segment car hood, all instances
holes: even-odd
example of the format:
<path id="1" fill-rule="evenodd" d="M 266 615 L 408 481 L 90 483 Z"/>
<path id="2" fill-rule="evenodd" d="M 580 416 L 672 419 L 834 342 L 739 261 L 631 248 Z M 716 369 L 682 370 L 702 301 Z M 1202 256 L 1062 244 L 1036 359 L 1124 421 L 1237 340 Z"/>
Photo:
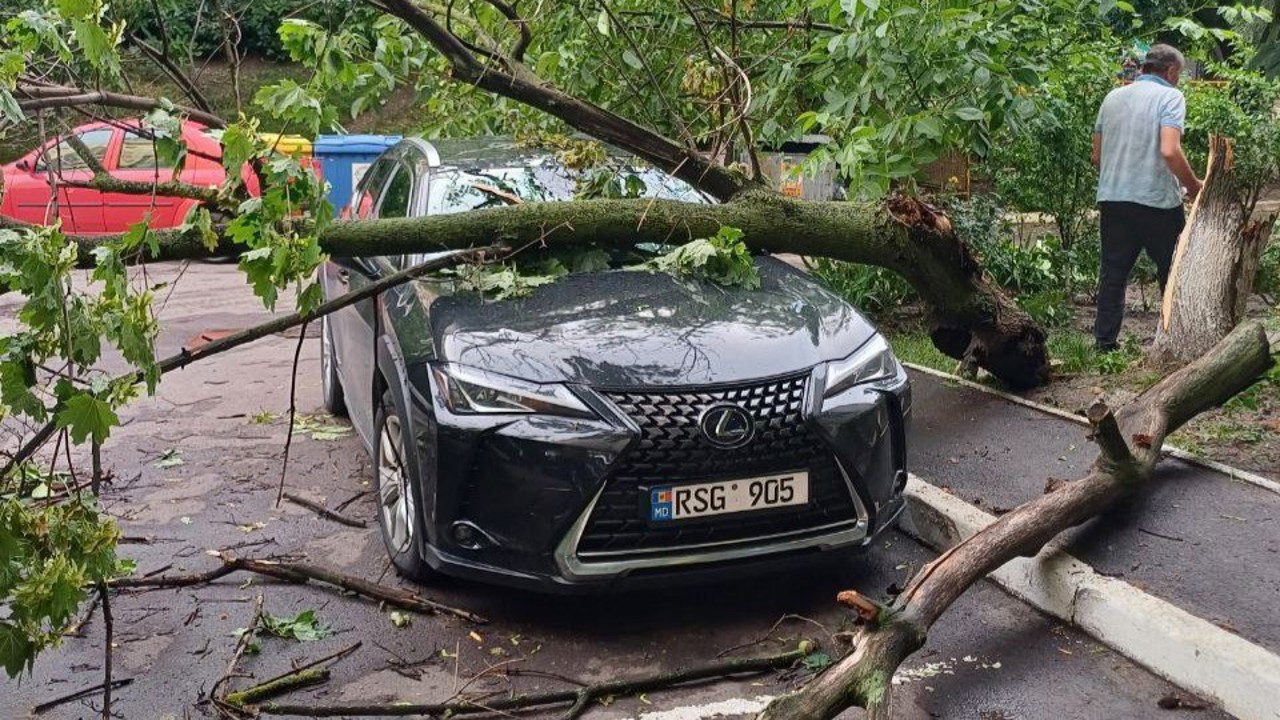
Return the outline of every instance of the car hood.
<path id="1" fill-rule="evenodd" d="M 750 292 L 665 274 L 623 270 L 573 274 L 536 289 L 526 298 L 485 302 L 473 293 L 438 297 L 428 307 L 437 358 L 539 382 L 572 382 L 597 387 L 625 388 L 726 383 L 801 371 L 819 363 L 845 357 L 873 335 L 876 330 L 848 304 L 803 273 L 773 258 L 757 258 L 762 288 Z"/>

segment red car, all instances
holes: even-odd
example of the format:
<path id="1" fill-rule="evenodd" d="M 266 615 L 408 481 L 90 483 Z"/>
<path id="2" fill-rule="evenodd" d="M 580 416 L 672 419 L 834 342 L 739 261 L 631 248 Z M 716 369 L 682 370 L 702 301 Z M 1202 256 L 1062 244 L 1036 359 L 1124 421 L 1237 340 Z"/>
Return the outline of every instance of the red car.
<path id="1" fill-rule="evenodd" d="M 151 213 L 151 227 L 158 229 L 179 226 L 197 201 L 178 197 L 103 192 L 90 188 L 70 186 L 64 182 L 89 181 L 93 173 L 64 137 L 52 140 L 16 161 L 3 166 L 4 191 L 0 214 L 32 224 L 48 224 L 60 217 L 64 233 L 86 235 L 122 233 Z M 187 157 L 176 177 L 171 163 L 159 153 L 152 136 L 157 130 L 140 131 L 142 125 L 136 120 L 88 123 L 73 131 L 113 177 L 149 183 L 175 180 L 198 186 L 221 186 L 226 175 L 221 164 L 221 146 L 204 125 L 189 121 L 183 123 L 182 136 L 187 148 Z M 250 194 L 257 195 L 257 180 L 247 166 L 243 172 Z M 50 183 L 51 176 L 57 183 L 56 206 Z"/>

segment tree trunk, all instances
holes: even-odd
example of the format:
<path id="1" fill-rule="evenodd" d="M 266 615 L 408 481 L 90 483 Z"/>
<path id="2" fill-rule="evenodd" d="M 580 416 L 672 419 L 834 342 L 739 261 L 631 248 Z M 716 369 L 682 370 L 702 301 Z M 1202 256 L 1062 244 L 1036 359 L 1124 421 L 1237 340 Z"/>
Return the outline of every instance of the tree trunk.
<path id="1" fill-rule="evenodd" d="M 456 214 L 333 225 L 321 235 L 321 247 L 334 256 L 389 255 L 474 246 L 479 243 L 502 243 L 511 247 L 567 245 L 630 246 L 640 242 L 677 244 L 714 235 L 722 225 L 742 229 L 745 242 L 754 249 L 823 257 L 884 267 L 905 277 L 930 307 L 931 336 L 936 346 L 950 357 L 982 367 L 1015 390 L 1038 386 L 1049 379 L 1045 334 L 1014 302 L 986 278 L 968 246 L 955 235 L 947 218 L 938 209 L 912 197 L 896 196 L 884 203 L 816 202 L 788 198 L 772 191 L 750 191 L 720 205 L 702 205 L 662 200 L 592 200 L 569 203 L 528 203 Z"/>
<path id="2" fill-rule="evenodd" d="M 987 277 L 968 246 L 954 234 L 949 220 L 937 209 L 913 197 L 896 196 L 883 203 L 817 202 L 788 198 L 770 190 L 744 192 L 725 204 L 707 205 L 665 200 L 596 199 L 564 203 L 527 203 L 454 214 L 333 224 L 320 235 L 320 245 L 330 256 L 345 257 L 412 254 L 498 243 L 513 248 L 564 246 L 633 246 L 637 243 L 679 244 L 714 235 L 722 225 L 742 229 L 745 243 L 757 250 L 813 256 L 884 267 L 905 277 L 930 307 L 931 339 L 942 352 L 970 366 L 981 366 L 1012 389 L 1027 389 L 1047 382 L 1049 365 L 1044 331 Z M 164 230 L 153 232 L 161 252 L 149 260 L 168 260 L 227 255 L 236 249 L 225 237 L 212 251 L 193 235 Z M 92 263 L 93 249 L 110 238 L 77 236 L 79 262 Z M 23 227 L 19 223 L 0 221 L 0 226 Z"/>
<path id="3" fill-rule="evenodd" d="M 1210 142 L 1209 160 L 1203 189 L 1193 205 L 1187 224 L 1179 240 L 1163 299 L 1161 320 L 1150 356 L 1160 365 L 1183 364 L 1201 356 L 1232 330 L 1243 318 L 1271 223 L 1270 219 L 1254 223 L 1250 218 L 1253 203 L 1249 201 L 1250 191 L 1238 181 L 1233 171 L 1231 141 L 1214 136 Z"/>
<path id="4" fill-rule="evenodd" d="M 929 629 L 970 586 L 1015 557 L 1035 555 L 1061 531 L 1080 523 L 1143 488 L 1159 459 L 1164 438 L 1202 411 L 1221 404 L 1254 381 L 1272 363 L 1265 333 L 1260 324 L 1247 322 L 1214 347 L 1206 356 L 1170 375 L 1115 415 L 1099 400 L 1088 414 L 1101 452 L 1086 478 L 1060 485 L 1043 496 L 1017 507 L 921 569 L 890 607 L 878 607 L 864 599 L 858 604 L 865 623 L 853 641 L 856 650 L 797 692 L 777 699 L 764 710 L 759 720 L 808 720 L 832 718 L 851 705 L 864 706 L 873 720 L 888 718 L 892 676 L 907 657 L 923 646 Z"/>

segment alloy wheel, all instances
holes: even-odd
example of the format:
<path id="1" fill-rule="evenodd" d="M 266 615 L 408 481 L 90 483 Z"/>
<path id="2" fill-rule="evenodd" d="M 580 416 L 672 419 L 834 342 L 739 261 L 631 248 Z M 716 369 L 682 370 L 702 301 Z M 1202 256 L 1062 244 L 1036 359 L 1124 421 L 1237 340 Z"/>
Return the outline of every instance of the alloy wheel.
<path id="1" fill-rule="evenodd" d="M 410 546 L 413 539 L 415 510 L 412 493 L 408 485 L 408 475 L 404 467 L 402 433 L 400 420 L 392 414 L 385 418 L 379 440 L 379 451 L 378 486 L 381 518 L 390 546 L 397 553 L 405 552 Z"/>

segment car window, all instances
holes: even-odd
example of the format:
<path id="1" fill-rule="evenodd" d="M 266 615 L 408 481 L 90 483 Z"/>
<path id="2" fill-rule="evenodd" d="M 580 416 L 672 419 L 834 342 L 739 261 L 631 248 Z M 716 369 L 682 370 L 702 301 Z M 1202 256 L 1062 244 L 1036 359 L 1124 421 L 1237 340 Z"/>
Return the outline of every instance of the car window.
<path id="1" fill-rule="evenodd" d="M 395 166 L 390 161 L 382 160 L 377 160 L 363 175 L 359 181 L 353 194 L 350 204 L 353 217 L 361 219 L 367 219 L 371 217 L 373 206 L 373 200 L 377 198 L 382 186 L 385 182 L 390 171 Z"/>
<path id="2" fill-rule="evenodd" d="M 157 157 L 157 141 L 150 137 L 145 137 L 134 131 L 126 131 L 117 165 L 118 169 L 147 169 L 170 168 L 173 164 L 169 158 Z M 156 135 L 160 135 L 160 131 L 154 131 Z"/>
<path id="3" fill-rule="evenodd" d="M 400 218 L 408 216 L 412 187 L 412 173 L 407 166 L 399 163 L 395 167 L 394 174 L 388 183 L 382 196 L 378 211 L 378 218 Z"/>
<path id="4" fill-rule="evenodd" d="M 35 171 L 45 171 L 51 166 L 57 171 L 69 171 L 87 169 L 88 163 L 78 155 L 68 140 L 63 140 L 46 151 L 35 166 Z M 90 151 L 92 155 L 99 163 L 103 163 L 113 132 L 112 128 L 100 128 L 77 133 L 78 137 Z"/>
<path id="5" fill-rule="evenodd" d="M 429 187 L 428 214 L 445 214 L 526 202 L 566 201 L 586 197 L 626 197 L 671 199 L 698 203 L 708 201 L 691 186 L 679 179 L 653 168 L 617 167 L 597 175 L 550 165 L 478 169 L 445 168 L 433 174 Z M 602 194 L 597 191 L 603 186 L 611 188 L 610 194 Z"/>

